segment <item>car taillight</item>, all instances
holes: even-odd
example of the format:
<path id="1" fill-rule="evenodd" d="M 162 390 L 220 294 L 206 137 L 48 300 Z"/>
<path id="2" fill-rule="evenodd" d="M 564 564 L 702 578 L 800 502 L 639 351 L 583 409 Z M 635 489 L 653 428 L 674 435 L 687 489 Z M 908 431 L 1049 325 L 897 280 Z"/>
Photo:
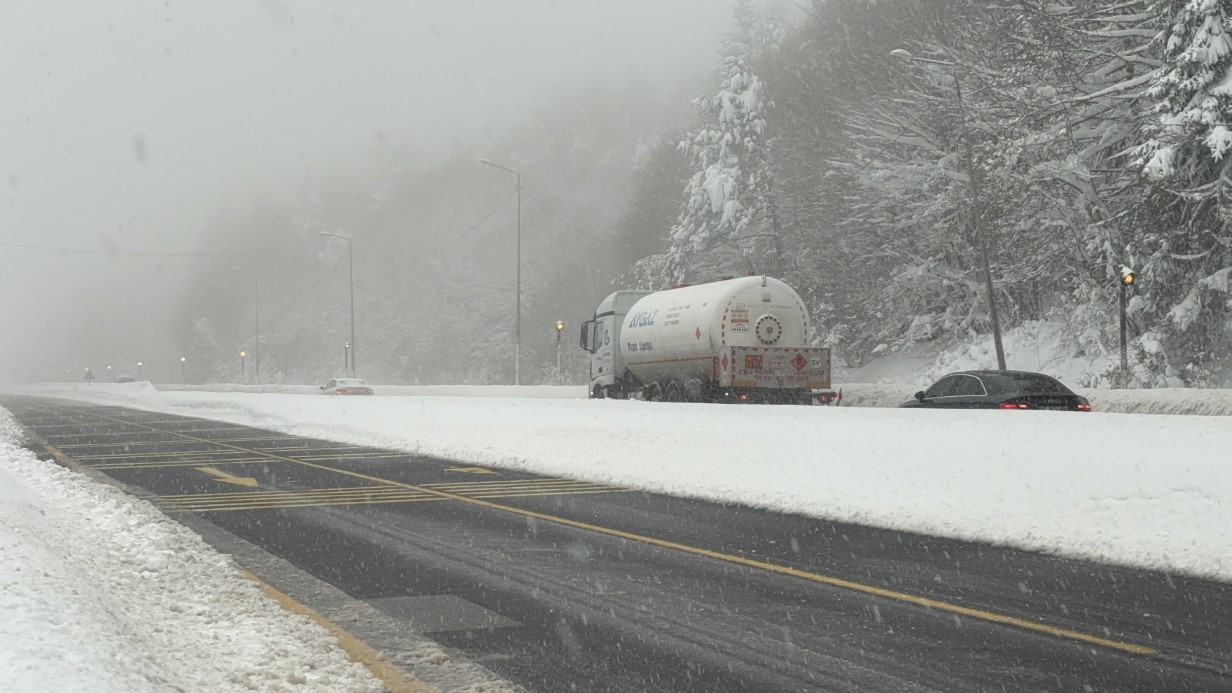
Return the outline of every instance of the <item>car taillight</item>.
<path id="1" fill-rule="evenodd" d="M 1088 402 L 1083 402 L 1076 405 L 1076 410 L 1081 411 L 1085 411 L 1089 412 L 1092 411 L 1092 407 Z"/>
<path id="2" fill-rule="evenodd" d="M 1007 402 L 1003 402 L 999 404 L 999 409 L 1010 410 L 1021 410 L 1030 409 L 1029 405 L 1025 403 Z"/>

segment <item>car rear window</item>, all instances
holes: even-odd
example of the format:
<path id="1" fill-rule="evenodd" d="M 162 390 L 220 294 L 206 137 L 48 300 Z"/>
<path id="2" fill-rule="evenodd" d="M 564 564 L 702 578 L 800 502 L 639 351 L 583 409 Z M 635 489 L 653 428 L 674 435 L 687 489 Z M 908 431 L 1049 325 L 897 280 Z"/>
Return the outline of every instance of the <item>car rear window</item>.
<path id="1" fill-rule="evenodd" d="M 340 379 L 337 381 L 339 386 L 345 386 L 349 387 L 360 386 L 366 386 L 366 382 L 362 380 L 356 379 Z"/>
<path id="2" fill-rule="evenodd" d="M 1014 392 L 1028 394 L 1058 393 L 1068 393 L 1071 391 L 1058 381 L 1050 377 L 1038 374 L 1000 374 L 993 378 L 986 379 L 990 390 L 999 393 L 1005 393 Z"/>

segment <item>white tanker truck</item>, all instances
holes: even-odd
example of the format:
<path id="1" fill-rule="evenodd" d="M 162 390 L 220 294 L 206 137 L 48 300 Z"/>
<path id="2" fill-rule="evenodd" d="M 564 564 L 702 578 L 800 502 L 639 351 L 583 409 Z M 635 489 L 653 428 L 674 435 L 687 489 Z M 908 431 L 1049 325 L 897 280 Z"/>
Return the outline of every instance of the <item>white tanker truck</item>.
<path id="1" fill-rule="evenodd" d="M 736 401 L 775 403 L 811 403 L 819 391 L 830 387 L 830 349 L 807 346 L 808 312 L 796 291 L 782 281 L 766 276 L 750 276 L 656 292 L 616 291 L 602 301 L 593 318 L 581 326 L 581 347 L 590 353 L 591 398 L 625 398 L 638 395 L 648 400 L 703 402 Z"/>

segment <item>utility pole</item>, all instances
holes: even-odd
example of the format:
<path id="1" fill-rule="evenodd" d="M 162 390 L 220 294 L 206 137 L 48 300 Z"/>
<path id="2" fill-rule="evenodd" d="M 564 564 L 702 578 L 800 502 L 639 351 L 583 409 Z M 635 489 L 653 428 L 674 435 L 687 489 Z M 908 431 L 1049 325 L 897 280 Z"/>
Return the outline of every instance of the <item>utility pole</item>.
<path id="1" fill-rule="evenodd" d="M 351 367 L 351 374 L 353 378 L 357 377 L 355 337 L 355 316 L 354 293 L 353 260 L 353 246 L 348 238 L 348 264 L 350 291 L 350 319 L 351 349 L 350 353 Z"/>
<path id="2" fill-rule="evenodd" d="M 480 159 L 480 164 L 485 165 L 512 173 L 516 176 L 517 208 L 516 254 L 515 343 L 514 376 L 514 385 L 520 385 L 520 360 L 522 348 L 520 327 L 521 321 L 521 268 L 521 215 L 522 186 L 520 180 L 520 172 L 485 159 Z"/>
<path id="3" fill-rule="evenodd" d="M 348 244 L 348 259 L 350 294 L 350 332 L 351 338 L 347 348 L 350 355 L 351 377 L 357 377 L 356 367 L 355 316 L 354 291 L 353 260 L 353 245 L 351 239 L 345 236 L 322 231 L 320 235 L 338 238 L 345 240 Z"/>
<path id="4" fill-rule="evenodd" d="M 260 341 L 259 304 L 259 276 L 254 276 L 254 312 L 255 334 L 254 359 L 255 361 L 255 376 L 256 384 L 260 385 L 260 349 L 259 345 Z"/>

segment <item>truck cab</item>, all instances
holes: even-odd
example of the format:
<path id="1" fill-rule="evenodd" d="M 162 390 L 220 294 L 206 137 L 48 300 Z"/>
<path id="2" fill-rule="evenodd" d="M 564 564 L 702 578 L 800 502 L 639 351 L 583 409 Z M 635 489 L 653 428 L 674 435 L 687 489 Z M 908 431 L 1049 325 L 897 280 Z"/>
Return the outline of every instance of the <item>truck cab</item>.
<path id="1" fill-rule="evenodd" d="M 652 292 L 623 290 L 614 292 L 604 299 L 596 310 L 594 317 L 581 325 L 580 347 L 590 353 L 590 385 L 589 396 L 593 398 L 627 398 L 624 378 L 626 369 L 619 346 L 621 329 L 626 315 L 637 301 Z"/>

